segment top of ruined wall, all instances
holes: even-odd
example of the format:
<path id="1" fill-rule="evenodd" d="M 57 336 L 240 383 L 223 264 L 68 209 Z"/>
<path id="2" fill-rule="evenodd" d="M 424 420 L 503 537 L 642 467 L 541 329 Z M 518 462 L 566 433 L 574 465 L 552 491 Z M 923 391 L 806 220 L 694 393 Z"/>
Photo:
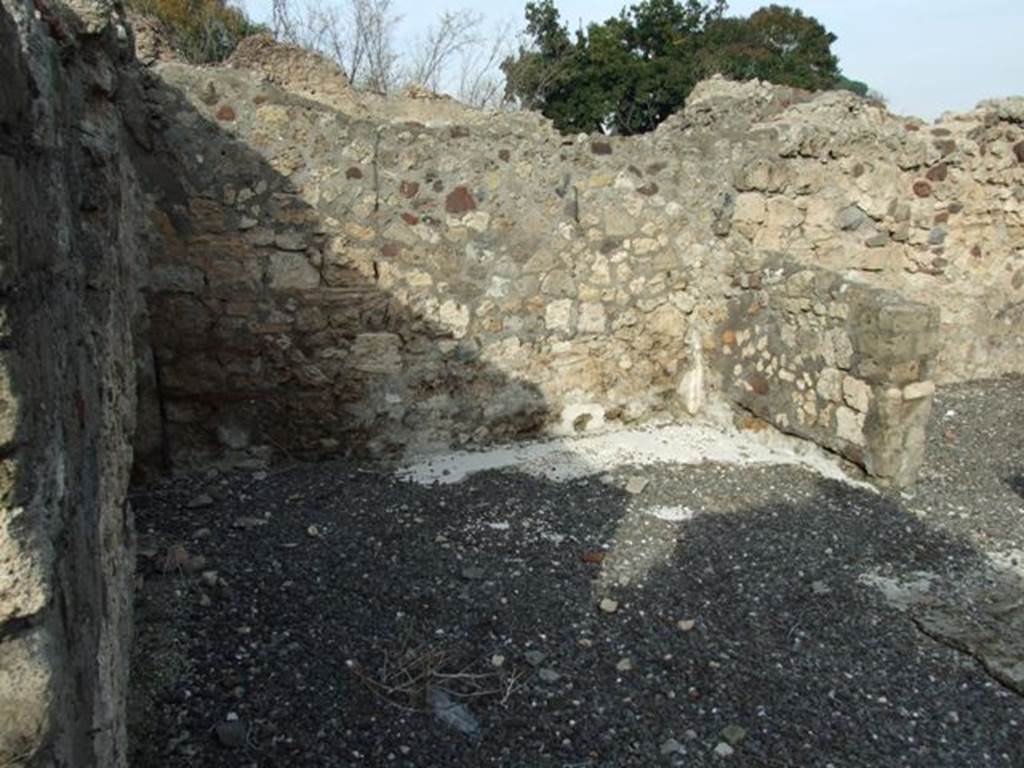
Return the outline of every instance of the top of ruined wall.
<path id="1" fill-rule="evenodd" d="M 906 117 L 889 112 L 882 102 L 844 91 L 813 92 L 757 80 L 738 82 L 717 75 L 697 84 L 684 107 L 656 129 L 663 135 L 696 128 L 749 131 L 768 121 L 799 124 L 801 135 L 831 136 L 835 143 L 852 143 L 869 138 L 891 147 L 903 143 L 907 133 L 924 129 L 928 123 L 916 117 Z M 367 117 L 391 121 L 416 120 L 429 124 L 495 121 L 516 125 L 518 112 L 481 110 L 414 84 L 398 93 L 387 95 L 355 89 L 343 69 L 325 56 L 298 45 L 280 42 L 266 34 L 245 37 L 222 67 L 252 71 L 282 89 L 355 117 Z M 943 113 L 935 124 L 965 126 L 1000 122 L 1024 125 L 1024 95 L 982 100 L 972 111 Z M 177 59 L 158 20 L 131 12 L 128 19 L 134 31 L 137 58 L 144 64 Z M 84 5 L 83 18 L 89 17 L 88 8 L 110 8 L 111 0 L 73 0 L 68 6 Z"/>
<path id="2" fill-rule="evenodd" d="M 242 40 L 226 63 L 228 67 L 247 70 L 258 73 L 268 81 L 283 89 L 351 115 L 363 116 L 369 114 L 362 100 L 352 87 L 347 76 L 341 67 L 322 56 L 300 46 L 281 43 L 266 35 L 254 35 Z"/>
<path id="3" fill-rule="evenodd" d="M 830 135 L 837 144 L 880 138 L 886 146 L 899 145 L 908 132 L 922 129 L 927 124 L 918 117 L 905 117 L 889 112 L 882 102 L 857 96 L 850 91 L 829 91 L 817 93 L 757 80 L 739 82 L 716 76 L 697 84 L 684 107 L 658 128 L 663 133 L 702 127 L 722 131 L 732 129 L 748 131 L 763 123 L 779 119 L 799 125 L 802 135 Z M 514 126 L 517 113 L 481 110 L 416 86 L 388 96 L 354 89 L 344 71 L 336 63 L 304 47 L 278 42 L 266 35 L 255 35 L 242 41 L 225 66 L 254 71 L 285 90 L 319 102 L 353 116 L 370 116 L 385 120 L 415 119 L 430 124 L 458 121 L 510 121 Z M 1024 96 L 983 100 L 972 110 L 963 113 L 945 112 L 935 123 L 963 126 L 998 122 L 1024 124 Z"/>
<path id="4" fill-rule="evenodd" d="M 255 72 L 282 89 L 299 96 L 315 101 L 352 117 L 397 121 L 415 121 L 430 124 L 453 122 L 474 122 L 490 118 L 487 113 L 414 84 L 390 96 L 353 88 L 344 70 L 335 63 L 316 53 L 300 46 L 278 42 L 268 35 L 254 35 L 243 40 L 226 63 L 227 67 Z"/>
<path id="5" fill-rule="evenodd" d="M 697 84 L 684 107 L 658 127 L 657 134 L 676 138 L 680 132 L 691 134 L 710 133 L 732 138 L 741 137 L 756 149 L 760 139 L 770 139 L 776 143 L 778 157 L 813 157 L 824 161 L 857 154 L 889 161 L 906 170 L 930 165 L 948 156 L 946 149 L 949 141 L 976 135 L 980 127 L 997 125 L 1024 125 L 1024 95 L 982 101 L 972 110 L 962 113 L 946 112 L 931 126 L 920 118 L 903 116 L 890 112 L 882 102 L 861 97 L 847 91 L 810 92 L 760 81 L 736 82 L 717 76 Z M 1024 147 L 1014 147 L 1020 158 Z M 970 154 L 970 147 L 962 147 L 961 152 Z M 936 143 L 936 136 L 947 140 Z"/>
<path id="6" fill-rule="evenodd" d="M 739 82 L 716 76 L 697 84 L 683 108 L 663 122 L 654 134 L 663 140 L 676 140 L 680 131 L 689 135 L 712 132 L 720 138 L 743 139 L 750 144 L 769 136 L 779 142 L 779 156 L 840 156 L 863 152 L 889 158 L 905 169 L 928 164 L 943 156 L 931 143 L 927 124 L 919 118 L 902 116 L 889 112 L 883 103 L 845 91 L 812 92 L 757 80 Z M 300 46 L 279 42 L 267 35 L 254 35 L 243 40 L 222 68 L 250 71 L 285 91 L 319 103 L 354 118 L 385 122 L 415 121 L 430 125 L 454 123 L 488 125 L 493 133 L 519 131 L 524 124 L 552 126 L 549 120 L 533 112 L 481 110 L 415 85 L 388 96 L 354 88 L 342 68 L 324 56 Z M 965 113 L 946 112 L 936 123 L 937 130 L 966 136 L 979 127 L 1000 123 L 1024 125 L 1024 95 L 983 101 Z M 133 15 L 138 56 L 144 64 L 174 59 L 156 20 Z"/>
<path id="7" fill-rule="evenodd" d="M 372 91 L 354 88 L 344 70 L 337 63 L 303 46 L 281 42 L 266 34 L 256 34 L 243 39 L 228 59 L 217 68 L 249 71 L 289 93 L 321 104 L 353 118 L 379 120 L 393 122 L 414 121 L 426 124 L 480 122 L 490 119 L 494 113 L 477 109 L 417 84 L 410 84 L 398 92 L 386 95 Z M 130 12 L 128 18 L 134 33 L 136 58 L 144 66 L 183 61 L 174 49 L 169 32 L 161 22 L 153 17 Z"/>

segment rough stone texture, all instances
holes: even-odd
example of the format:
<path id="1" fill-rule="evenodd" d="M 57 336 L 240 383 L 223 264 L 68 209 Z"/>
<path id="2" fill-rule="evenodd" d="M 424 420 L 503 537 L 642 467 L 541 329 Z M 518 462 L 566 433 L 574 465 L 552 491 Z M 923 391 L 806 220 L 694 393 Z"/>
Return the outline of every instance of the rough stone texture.
<path id="1" fill-rule="evenodd" d="M 658 132 L 699 141 L 709 164 L 740 168 L 735 184 L 740 194 L 729 237 L 733 251 L 766 250 L 783 252 L 802 262 L 835 270 L 941 309 L 941 345 L 934 373 L 939 384 L 991 377 L 1024 370 L 1024 276 L 1014 285 L 1014 277 L 1024 269 L 1024 170 L 1013 149 L 1024 136 L 1024 97 L 983 102 L 966 114 L 946 114 L 934 125 L 889 114 L 880 105 L 840 92 L 811 95 L 757 83 L 735 85 L 716 79 L 699 85 L 685 110 L 667 121 Z"/>
<path id="2" fill-rule="evenodd" d="M 312 456 L 359 452 L 385 457 L 413 448 L 502 440 L 526 433 L 580 431 L 661 416 L 691 416 L 722 392 L 731 401 L 736 384 L 725 367 L 704 375 L 734 302 L 732 280 L 740 265 L 779 250 L 791 259 L 940 308 L 943 346 L 929 374 L 936 382 L 992 375 L 1024 367 L 1020 287 L 1006 280 L 1021 256 L 1020 169 L 1010 149 L 1020 130 L 992 104 L 955 121 L 941 140 L 853 95 L 808 93 L 756 83 L 710 81 L 699 86 L 687 108 L 647 137 L 561 137 L 538 115 L 466 113 L 430 125 L 296 97 L 269 56 L 251 72 L 241 56 L 233 69 L 201 69 L 171 62 L 154 67 L 145 95 L 152 112 L 146 139 L 154 147 L 148 179 L 156 225 L 152 303 L 155 345 L 169 453 L 181 465 L 264 461 L 273 455 Z M 919 452 L 904 450 L 903 469 L 881 444 L 906 447 L 907 425 L 927 418 L 927 397 L 867 402 L 875 382 L 842 395 L 827 418 L 828 445 L 855 459 L 873 434 L 869 472 L 904 482 Z M 914 185 L 941 164 L 928 199 L 917 197 Z M 767 421 L 785 428 L 795 414 L 763 413 Z M 870 334 L 849 327 L 850 340 Z M 977 240 L 981 257 L 966 250 Z"/>
<path id="3" fill-rule="evenodd" d="M 197 465 L 216 460 L 263 461 L 273 452 L 303 457 L 348 452 L 394 455 L 411 448 L 508 439 L 524 433 L 578 431 L 683 411 L 680 384 L 695 363 L 687 336 L 702 290 L 693 281 L 709 244 L 673 243 L 661 222 L 687 219 L 687 213 L 660 195 L 638 192 L 647 182 L 628 169 L 611 174 L 585 137 L 569 143 L 534 115 L 512 115 L 494 129 L 486 125 L 429 127 L 413 123 L 367 123 L 293 96 L 246 72 L 202 70 L 173 63 L 159 67 L 145 96 L 167 127 L 152 133 L 154 171 L 148 174 L 159 244 L 153 255 L 152 314 L 169 446 L 177 463 Z M 215 117 L 226 104 L 237 114 L 228 125 Z"/>
<path id="4" fill-rule="evenodd" d="M 341 68 L 322 57 L 298 46 L 278 43 L 269 35 L 255 35 L 242 40 L 230 58 L 228 65 L 262 73 L 267 79 L 283 88 L 307 98 L 347 111 L 355 109 L 364 111 L 359 99 Z M 211 91 L 209 98 L 216 98 L 215 91 Z"/>
<path id="5" fill-rule="evenodd" d="M 61 7 L 5 0 L 0 3 L 0 279 L 0 765 L 120 766 L 125 764 L 124 704 L 133 563 L 130 513 L 125 500 L 132 454 L 128 442 L 136 412 L 132 320 L 139 308 L 134 289 L 139 190 L 123 147 L 121 115 L 115 102 L 120 80 L 118 59 L 128 55 L 126 32 L 102 5 L 80 2 Z"/>
<path id="6" fill-rule="evenodd" d="M 75 0 L 67 5 L 0 0 L 0 607 L 0 763 L 118 767 L 124 763 L 123 701 L 129 609 L 131 519 L 125 498 L 134 422 L 136 455 L 143 464 L 263 463 L 272 458 L 360 453 L 383 457 L 434 446 L 491 442 L 534 433 L 577 433 L 659 416 L 689 417 L 721 399 L 852 458 L 881 480 L 903 485 L 913 479 L 935 383 L 1024 370 L 1023 99 L 993 101 L 930 128 L 847 94 L 812 94 L 756 83 L 705 82 L 682 112 L 642 138 L 561 136 L 536 114 L 489 115 L 417 89 L 391 102 L 352 93 L 342 73 L 312 55 L 257 39 L 241 47 L 230 67 L 198 68 L 167 60 L 154 25 L 142 43 L 149 71 L 131 63 L 132 38 L 107 0 Z"/>
<path id="7" fill-rule="evenodd" d="M 768 256 L 753 263 L 743 263 L 733 279 L 740 292 L 730 306 L 729 317 L 722 331 L 719 367 L 727 396 L 757 417 L 783 430 L 812 440 L 862 465 L 877 479 L 903 486 L 912 483 L 924 457 L 925 434 L 934 384 L 929 378 L 937 346 L 938 310 L 821 269 L 813 269 L 778 256 Z"/>

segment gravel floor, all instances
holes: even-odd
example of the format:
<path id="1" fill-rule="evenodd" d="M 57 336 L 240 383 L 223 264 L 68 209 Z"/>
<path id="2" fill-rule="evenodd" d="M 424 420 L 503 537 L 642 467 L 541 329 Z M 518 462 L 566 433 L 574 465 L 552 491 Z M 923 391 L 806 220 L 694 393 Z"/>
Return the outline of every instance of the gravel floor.
<path id="1" fill-rule="evenodd" d="M 133 766 L 786 766 L 1024 766 L 1024 698 L 988 675 L 977 659 L 932 639 L 863 580 L 864 573 L 904 575 L 926 570 L 952 579 L 984 568 L 986 553 L 1024 546 L 1024 379 L 1009 379 L 943 390 L 937 398 L 927 472 L 914 493 L 883 496 L 829 480 L 797 467 L 635 466 L 559 484 L 510 470 L 484 472 L 454 485 L 424 487 L 369 468 L 337 463 L 180 479 L 137 490 L 134 500 L 140 547 L 132 716 Z"/>

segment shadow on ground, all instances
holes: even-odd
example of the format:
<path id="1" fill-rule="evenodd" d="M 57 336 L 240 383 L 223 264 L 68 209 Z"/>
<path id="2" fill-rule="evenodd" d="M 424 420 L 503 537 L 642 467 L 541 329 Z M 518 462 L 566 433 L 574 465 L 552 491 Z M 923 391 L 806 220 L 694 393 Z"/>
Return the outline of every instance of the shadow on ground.
<path id="1" fill-rule="evenodd" d="M 1023 498 L 1024 498 L 1024 475 L 1015 475 L 1007 478 L 1007 483 L 1013 491 Z"/>
<path id="2" fill-rule="evenodd" d="M 1024 760 L 1019 730 L 1024 704 L 968 657 L 919 633 L 910 617 L 888 606 L 862 576 L 936 572 L 952 578 L 983 566 L 967 538 L 930 527 L 889 498 L 828 481 L 794 467 L 737 468 L 717 465 L 637 467 L 560 484 L 513 471 L 481 473 L 460 484 L 423 487 L 356 466 L 304 465 L 257 480 L 249 473 L 164 486 L 137 497 L 139 528 L 153 539 L 139 609 L 146 694 L 135 738 L 135 766 L 354 765 L 648 766 L 717 764 L 716 749 L 743 765 L 1015 765 Z M 465 734 L 434 716 L 428 699 L 431 686 L 449 689 L 475 725 Z M 207 575 L 157 572 L 161 552 L 175 542 L 204 557 Z M 203 490 L 217 498 L 212 507 L 188 510 L 188 499 Z M 638 496 L 624 491 L 630 477 L 649 481 Z M 222 724 L 237 714 L 236 739 Z M 599 607 L 606 597 L 618 603 L 614 614 Z"/>
<path id="3" fill-rule="evenodd" d="M 397 457 L 408 448 L 506 440 L 535 434 L 556 418 L 539 387 L 485 361 L 477 335 L 486 333 L 470 322 L 470 309 L 483 295 L 496 264 L 483 264 L 472 277 L 447 273 L 465 242 L 446 236 L 450 230 L 470 231 L 457 218 L 445 225 L 446 197 L 454 194 L 427 164 L 405 169 L 395 152 L 376 154 L 380 125 L 353 118 L 289 94 L 250 74 L 223 68 L 215 76 L 202 69 L 169 64 L 154 70 L 139 69 L 126 84 L 125 115 L 134 143 L 134 159 L 151 202 L 148 250 L 153 278 L 146 297 L 152 320 L 153 373 L 140 386 L 142 422 L 137 432 L 137 472 L 203 467 L 218 463 L 253 466 L 270 461 L 348 457 Z M 393 274 L 415 267 L 421 279 L 444 275 L 435 290 L 409 291 Z M 417 222 L 415 245 L 385 239 L 384 232 L 403 216 Z M 454 143 L 456 132 L 408 123 L 402 130 Z M 474 238 L 475 245 L 490 247 L 497 233 Z M 536 328 L 520 331 L 525 340 Z M 442 321 L 448 308 L 455 319 Z"/>

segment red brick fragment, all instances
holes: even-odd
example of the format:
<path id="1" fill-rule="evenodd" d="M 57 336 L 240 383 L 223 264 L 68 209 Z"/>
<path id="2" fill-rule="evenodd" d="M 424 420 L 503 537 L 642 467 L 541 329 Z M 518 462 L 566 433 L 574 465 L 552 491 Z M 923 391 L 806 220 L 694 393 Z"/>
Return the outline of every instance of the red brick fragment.
<path id="1" fill-rule="evenodd" d="M 758 373 L 754 373 L 748 378 L 748 383 L 754 392 L 759 395 L 766 395 L 770 390 L 770 386 L 768 380 L 762 375 Z"/>
<path id="2" fill-rule="evenodd" d="M 476 202 L 468 188 L 460 185 L 454 188 L 448 195 L 445 202 L 445 209 L 448 213 L 455 214 L 462 214 L 476 209 Z"/>

